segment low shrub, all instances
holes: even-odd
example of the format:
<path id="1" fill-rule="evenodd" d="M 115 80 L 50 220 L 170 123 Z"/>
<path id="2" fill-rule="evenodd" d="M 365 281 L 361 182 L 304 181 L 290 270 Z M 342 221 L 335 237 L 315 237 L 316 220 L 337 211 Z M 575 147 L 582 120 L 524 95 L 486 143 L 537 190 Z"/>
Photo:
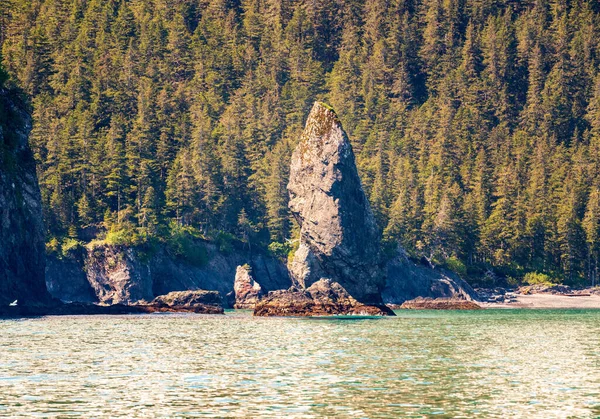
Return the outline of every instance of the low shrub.
<path id="1" fill-rule="evenodd" d="M 61 248 L 59 240 L 55 237 L 53 237 L 46 243 L 45 247 L 46 249 L 46 253 L 49 257 L 51 255 L 58 256 L 61 251 Z"/>
<path id="2" fill-rule="evenodd" d="M 287 255 L 287 259 L 289 263 L 290 262 L 294 259 L 295 254 L 298 249 L 300 245 L 300 241 L 301 240 L 298 239 L 290 241 L 290 249 Z"/>
<path id="3" fill-rule="evenodd" d="M 463 278 L 465 278 L 467 274 L 467 268 L 465 264 L 460 260 L 453 256 L 446 259 L 444 265 L 450 270 L 456 273 Z"/>
<path id="4" fill-rule="evenodd" d="M 173 226 L 170 235 L 166 240 L 167 249 L 170 254 L 195 266 L 202 267 L 208 262 L 208 254 L 204 245 L 197 240 L 198 232 L 192 229 L 181 226 Z"/>
<path id="5" fill-rule="evenodd" d="M 231 233 L 220 231 L 214 236 L 214 240 L 218 247 L 221 252 L 225 254 L 229 254 L 233 252 L 234 248 L 233 244 L 237 239 Z"/>
<path id="6" fill-rule="evenodd" d="M 560 281 L 544 273 L 532 272 L 528 272 L 530 273 L 525 274 L 523 278 L 523 282 L 529 285 L 548 285 L 559 284 Z"/>
<path id="7" fill-rule="evenodd" d="M 283 259 L 287 258 L 288 255 L 292 249 L 292 244 L 288 242 L 284 243 L 277 242 L 273 242 L 269 244 L 268 249 L 271 254 L 276 257 Z"/>

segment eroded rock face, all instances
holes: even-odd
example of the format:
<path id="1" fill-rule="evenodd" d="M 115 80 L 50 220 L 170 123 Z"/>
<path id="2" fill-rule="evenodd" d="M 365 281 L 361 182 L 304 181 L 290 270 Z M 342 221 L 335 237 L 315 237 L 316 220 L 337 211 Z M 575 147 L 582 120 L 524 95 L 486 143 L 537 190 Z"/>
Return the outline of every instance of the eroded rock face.
<path id="1" fill-rule="evenodd" d="M 288 271 L 289 269 L 291 279 L 294 285 L 302 289 L 304 289 L 326 276 L 318 260 L 305 242 L 301 242 L 298 248 L 294 254 L 294 258 L 288 263 Z"/>
<path id="2" fill-rule="evenodd" d="M 242 265 L 237 267 L 234 284 L 234 289 L 235 299 L 234 308 L 239 309 L 254 309 L 257 303 L 263 295 L 263 290 L 259 283 L 254 280 L 251 268 L 249 265 Z"/>
<path id="3" fill-rule="evenodd" d="M 9 305 L 16 299 L 20 305 L 37 304 L 45 304 L 52 301 L 47 291 L 44 278 L 45 260 L 44 230 L 43 226 L 41 202 L 34 158 L 28 144 L 28 137 L 31 127 L 31 119 L 15 93 L 0 88 L 0 306 Z"/>
<path id="4" fill-rule="evenodd" d="M 396 257 L 389 261 L 386 267 L 387 271 L 387 281 L 386 286 L 382 294 L 384 302 L 388 304 L 401 304 L 406 301 L 420 297 L 433 299 L 442 298 L 450 298 L 458 300 L 471 301 L 479 301 L 479 296 L 468 283 L 452 272 L 416 264 L 407 257 L 403 249 L 399 248 Z"/>
<path id="5" fill-rule="evenodd" d="M 141 300 L 152 301 L 156 296 L 168 294 L 173 291 L 198 290 L 215 290 L 224 296 L 234 292 L 234 280 L 238 266 L 248 263 L 252 268 L 252 276 L 260 285 L 264 293 L 272 290 L 289 288 L 291 284 L 285 265 L 275 258 L 256 252 L 250 253 L 242 248 L 225 254 L 213 243 L 198 239 L 195 244 L 206 250 L 207 260 L 204 265 L 198 266 L 172 256 L 163 248 L 151 255 L 144 254 L 134 248 L 124 246 L 100 245 L 86 249 L 82 255 L 59 259 L 54 256 L 49 257 L 46 282 L 54 297 L 66 301 L 108 304 L 133 304 Z M 236 301 L 232 301 L 228 307 L 232 307 Z"/>
<path id="6" fill-rule="evenodd" d="M 49 291 L 52 296 L 65 302 L 94 303 L 98 301 L 97 297 L 88 279 L 84 268 L 85 258 L 87 252 L 85 248 L 78 248 L 58 259 L 55 254 L 46 258 L 46 285 Z"/>
<path id="7" fill-rule="evenodd" d="M 310 113 L 300 142 L 293 154 L 288 189 L 290 196 L 289 208 L 301 227 L 301 247 L 306 246 L 306 251 L 298 252 L 290 266 L 293 279 L 299 286 L 308 286 L 320 277 L 330 278 L 341 285 L 355 299 L 366 304 L 378 304 L 382 303 L 381 292 L 385 285 L 385 276 L 380 267 L 380 239 L 376 223 L 360 181 L 351 145 L 335 113 L 325 105 L 317 102 Z M 316 273 L 317 269 L 310 259 L 314 256 L 322 272 Z"/>
<path id="8" fill-rule="evenodd" d="M 340 284 L 329 279 L 321 279 L 306 289 L 291 288 L 287 290 L 271 291 L 267 296 L 260 300 L 255 309 L 254 315 L 259 316 L 315 316 L 338 315 L 394 315 L 390 308 L 384 305 L 368 305 L 360 303 L 349 294 Z"/>
<path id="9" fill-rule="evenodd" d="M 133 249 L 121 246 L 110 246 L 106 245 L 90 249 L 85 264 L 87 278 L 101 304 L 130 304 L 141 300 L 150 301 L 154 298 L 152 278 L 149 263 L 143 263 Z"/>

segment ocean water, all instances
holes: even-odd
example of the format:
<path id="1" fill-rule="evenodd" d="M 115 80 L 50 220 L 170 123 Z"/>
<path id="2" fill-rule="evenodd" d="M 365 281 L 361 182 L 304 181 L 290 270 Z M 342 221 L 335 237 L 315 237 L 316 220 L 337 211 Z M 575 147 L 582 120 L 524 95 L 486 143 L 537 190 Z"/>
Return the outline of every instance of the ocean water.
<path id="1" fill-rule="evenodd" d="M 364 418 L 444 417 L 461 418 L 577 418 L 600 417 L 600 310 L 487 310 L 468 312 L 399 311 L 396 318 L 347 320 L 333 319 L 253 318 L 249 312 L 231 311 L 224 316 L 161 314 L 117 316 L 74 316 L 0 320 L 0 417 L 179 417 L 318 418 L 325 417 Z"/>

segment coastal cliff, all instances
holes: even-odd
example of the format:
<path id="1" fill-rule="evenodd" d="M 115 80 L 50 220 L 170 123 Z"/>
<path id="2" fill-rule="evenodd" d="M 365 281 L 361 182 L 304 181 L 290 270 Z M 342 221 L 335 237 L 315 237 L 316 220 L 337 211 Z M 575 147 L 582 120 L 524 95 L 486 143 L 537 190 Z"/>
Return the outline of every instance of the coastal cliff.
<path id="1" fill-rule="evenodd" d="M 241 249 L 224 252 L 214 243 L 199 239 L 193 245 L 204 250 L 206 257 L 203 263 L 192 263 L 172 255 L 163 247 L 150 252 L 132 247 L 105 244 L 85 247 L 65 256 L 58 257 L 54 255 L 49 256 L 46 277 L 48 288 L 54 297 L 66 301 L 89 302 L 107 304 L 131 304 L 141 301 L 152 301 L 155 297 L 175 291 L 196 290 L 216 290 L 224 297 L 234 292 L 234 283 L 237 266 L 248 264 L 252 268 L 253 276 L 266 291 L 288 288 L 291 284 L 287 270 L 279 260 L 268 255 Z"/>
<path id="2" fill-rule="evenodd" d="M 0 86 L 0 306 L 8 305 L 17 300 L 18 305 L 34 305 L 48 303 L 51 299 L 46 289 L 44 278 L 45 253 L 44 246 L 44 233 L 40 195 L 34 158 L 28 143 L 28 136 L 31 129 L 31 119 L 18 93 Z"/>

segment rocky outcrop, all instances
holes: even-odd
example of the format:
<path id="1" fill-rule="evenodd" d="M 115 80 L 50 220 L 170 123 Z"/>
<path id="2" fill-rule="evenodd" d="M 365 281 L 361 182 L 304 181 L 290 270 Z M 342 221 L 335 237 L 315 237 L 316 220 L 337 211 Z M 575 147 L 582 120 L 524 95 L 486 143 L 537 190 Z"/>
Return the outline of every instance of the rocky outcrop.
<path id="1" fill-rule="evenodd" d="M 366 305 L 359 302 L 350 295 L 340 284 L 329 279 L 321 279 L 306 289 L 292 288 L 288 290 L 272 291 L 256 305 L 254 315 L 259 316 L 313 316 L 344 315 L 394 315 L 390 308 L 384 305 Z"/>
<path id="2" fill-rule="evenodd" d="M 183 312 L 184 311 L 209 314 L 224 314 L 222 296 L 216 291 L 194 290 L 196 291 L 178 291 L 169 293 L 155 298 L 148 306 L 159 311 Z"/>
<path id="3" fill-rule="evenodd" d="M 51 300 L 46 288 L 44 277 L 45 257 L 44 234 L 40 196 L 34 159 L 28 143 L 28 137 L 31 127 L 31 121 L 27 111 L 16 93 L 3 89 L 0 85 L 0 306 L 8 305 L 17 300 L 17 305 L 46 304 Z"/>
<path id="4" fill-rule="evenodd" d="M 387 263 L 387 282 L 383 294 L 383 301 L 388 304 L 401 304 L 408 300 L 412 300 L 419 297 L 436 299 L 437 298 L 449 298 L 468 301 L 476 301 L 480 299 L 471 286 L 457 275 L 449 271 L 434 268 L 430 266 L 418 265 L 409 259 L 402 249 L 398 249 L 397 256 Z"/>
<path id="5" fill-rule="evenodd" d="M 380 265 L 380 239 L 376 223 L 360 181 L 351 145 L 335 112 L 325 105 L 317 102 L 313 107 L 307 121 L 305 129 L 292 157 L 288 190 L 290 195 L 289 208 L 300 226 L 300 248 L 290 266 L 294 282 L 301 287 L 307 287 L 322 276 L 337 282 L 355 299 L 366 304 L 382 304 L 381 293 L 385 284 L 385 277 Z"/>
<path id="6" fill-rule="evenodd" d="M 142 262 L 135 251 L 131 248 L 116 246 L 97 246 L 89 251 L 85 266 L 88 281 L 94 290 L 99 302 L 106 304 L 127 304 L 141 300 L 150 301 L 155 297 L 152 288 L 152 279 L 149 264 Z"/>
<path id="7" fill-rule="evenodd" d="M 88 301 L 83 284 L 73 291 L 63 294 L 61 290 L 70 290 L 73 283 L 81 283 L 81 275 L 85 275 L 85 280 L 93 290 L 93 302 L 104 304 L 131 304 L 141 301 L 151 301 L 157 296 L 164 295 L 174 291 L 199 290 L 213 290 L 225 295 L 234 291 L 234 280 L 237 267 L 248 263 L 251 267 L 253 276 L 265 292 L 278 289 L 288 289 L 291 284 L 287 270 L 280 261 L 265 254 L 255 252 L 251 254 L 243 248 L 236 248 L 230 252 L 221 251 L 215 243 L 199 239 L 194 244 L 203 248 L 206 253 L 206 263 L 200 266 L 173 256 L 163 247 L 150 254 L 137 249 L 123 246 L 101 245 L 86 249 L 81 261 L 77 262 L 71 258 L 61 258 L 51 257 L 47 276 L 49 288 L 57 291 L 54 297 L 69 301 Z M 79 269 L 75 267 L 80 262 Z"/>
<path id="8" fill-rule="evenodd" d="M 295 286 L 304 289 L 308 287 L 320 279 L 327 276 L 321 267 L 317 259 L 305 242 L 301 242 L 298 249 L 295 251 L 294 256 L 288 263 L 289 274 Z"/>
<path id="9" fill-rule="evenodd" d="M 478 310 L 483 308 L 475 302 L 462 299 L 450 298 L 435 298 L 437 299 L 417 297 L 418 298 L 404 302 L 400 307 L 400 309 L 436 310 Z"/>
<path id="10" fill-rule="evenodd" d="M 235 299 L 234 308 L 239 309 L 254 309 L 263 294 L 262 288 L 259 283 L 254 280 L 251 267 L 248 265 L 237 266 L 234 284 L 234 291 Z"/>

